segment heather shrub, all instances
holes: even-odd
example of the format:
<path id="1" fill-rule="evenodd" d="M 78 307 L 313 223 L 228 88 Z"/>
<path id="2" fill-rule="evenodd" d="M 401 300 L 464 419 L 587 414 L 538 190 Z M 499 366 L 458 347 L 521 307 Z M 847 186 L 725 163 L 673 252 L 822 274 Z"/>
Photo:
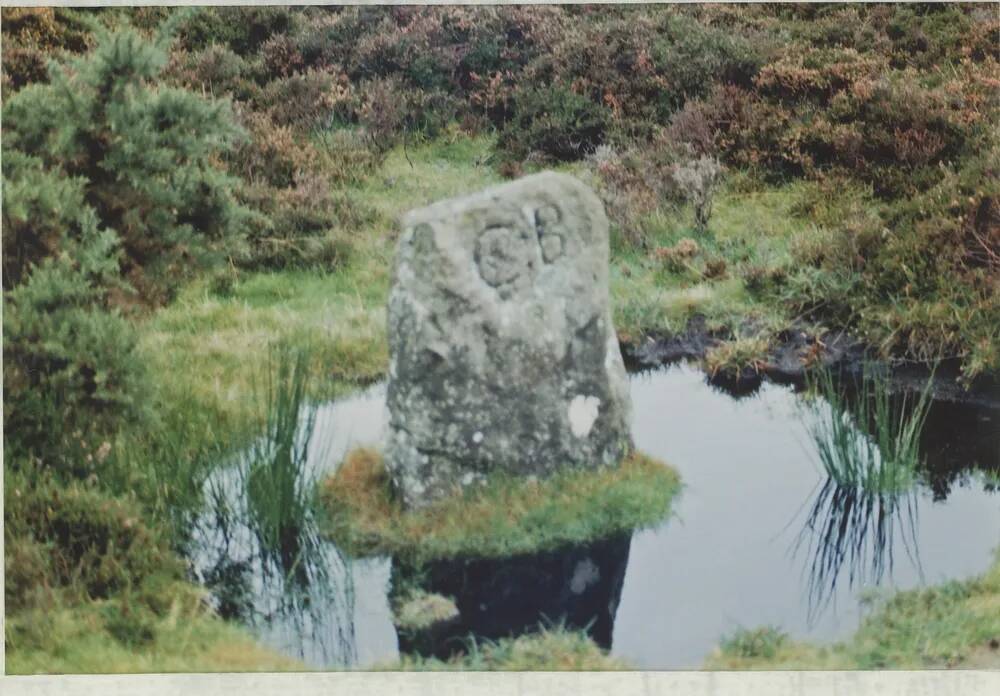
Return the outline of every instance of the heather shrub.
<path id="1" fill-rule="evenodd" d="M 605 107 L 577 94 L 564 84 L 550 87 L 531 87 L 515 92 L 513 115 L 498 134 L 497 148 L 506 158 L 523 159 L 533 152 L 555 161 L 571 161 L 580 159 L 592 152 L 605 141 L 611 118 L 610 111 Z"/>
<path id="2" fill-rule="evenodd" d="M 282 77 L 287 77 L 304 69 L 305 65 L 305 60 L 293 37 L 287 34 L 273 35 L 261 45 L 260 52 L 263 71 L 267 74 Z"/>
<path id="3" fill-rule="evenodd" d="M 248 252 L 238 260 L 239 267 L 252 269 L 297 268 L 314 268 L 329 270 L 344 262 L 350 253 L 351 245 L 350 231 L 373 220 L 375 213 L 345 193 L 333 191 L 328 180 L 320 174 L 297 173 L 291 186 L 281 189 L 259 184 L 245 187 L 242 194 L 248 203 L 260 209 L 265 215 L 261 223 L 248 228 Z"/>
<path id="4" fill-rule="evenodd" d="M 657 173 L 646 167 L 647 159 L 638 150 L 618 151 L 607 145 L 600 145 L 587 158 L 588 167 L 592 174 L 594 187 L 602 200 L 611 225 L 614 239 L 623 241 L 627 246 L 647 247 L 643 218 L 660 206 L 661 202 Z"/>
<path id="5" fill-rule="evenodd" d="M 306 133 L 331 127 L 337 114 L 338 98 L 337 93 L 338 85 L 337 76 L 328 72 L 311 70 L 305 73 L 297 73 L 289 77 L 273 80 L 266 85 L 255 105 L 260 110 L 267 110 L 276 124 L 283 126 L 289 126 Z"/>
<path id="6" fill-rule="evenodd" d="M 589 169 L 593 172 L 595 188 L 604 202 L 608 216 L 617 232 L 617 237 L 627 244 L 644 248 L 648 247 L 648 215 L 658 209 L 675 206 L 686 201 L 686 194 L 678 184 L 675 174 L 679 166 L 690 160 L 693 149 L 687 143 L 678 143 L 669 129 L 660 128 L 646 143 L 617 150 L 609 146 L 600 146 L 587 159 Z"/>
<path id="7" fill-rule="evenodd" d="M 297 176 L 307 172 L 316 172 L 319 167 L 319 156 L 315 149 L 295 133 L 292 127 L 275 123 L 269 113 L 252 111 L 240 107 L 237 117 L 249 136 L 241 141 L 227 157 L 230 170 L 252 185 L 262 184 L 278 188 L 292 187 Z"/>
<path id="8" fill-rule="evenodd" d="M 200 51 L 190 51 L 179 49 L 171 52 L 168 64 L 164 71 L 164 78 L 175 85 L 192 91 L 209 94 L 216 97 L 230 96 L 235 99 L 245 100 L 256 97 L 260 90 L 259 86 L 254 82 L 252 66 L 248 61 L 225 46 L 214 44 Z"/>
<path id="9" fill-rule="evenodd" d="M 988 348 L 995 343 L 1000 317 L 1000 230 L 1000 176 L 998 151 L 995 145 L 979 157 L 968 158 L 958 170 L 942 170 L 938 183 L 912 198 L 900 200 L 887 207 L 883 237 L 866 272 L 864 289 L 870 306 L 862 313 L 862 323 L 868 330 L 882 337 L 886 347 L 898 349 L 923 360 L 942 355 L 968 359 L 968 373 L 997 368 L 997 354 Z"/>
<path id="10" fill-rule="evenodd" d="M 333 184 L 342 185 L 359 184 L 376 172 L 383 160 L 383 153 L 371 144 L 363 130 L 355 128 L 340 128 L 318 134 L 313 141 L 323 163 L 323 169 Z"/>
<path id="11" fill-rule="evenodd" d="M 750 85 L 763 60 L 748 40 L 736 33 L 715 27 L 684 14 L 671 14 L 666 17 L 649 49 L 649 56 L 658 73 L 663 76 L 664 88 L 657 96 L 659 115 L 667 115 L 682 107 L 688 99 L 706 96 L 714 84 Z"/>
<path id="12" fill-rule="evenodd" d="M 47 63 L 54 56 L 82 52 L 88 49 L 92 42 L 89 25 L 79 12 L 69 8 L 29 7 L 3 7 L 2 11 L 3 41 L 0 47 L 2 71 L 2 85 L 5 97 L 28 84 L 47 81 Z"/>
<path id="13" fill-rule="evenodd" d="M 225 46 L 241 56 L 246 56 L 256 52 L 271 37 L 291 32 L 296 24 L 296 12 L 294 8 L 283 6 L 248 6 L 244 7 L 201 7 L 184 20 L 178 31 L 178 37 L 183 47 L 192 50 L 204 49 L 214 44 Z"/>

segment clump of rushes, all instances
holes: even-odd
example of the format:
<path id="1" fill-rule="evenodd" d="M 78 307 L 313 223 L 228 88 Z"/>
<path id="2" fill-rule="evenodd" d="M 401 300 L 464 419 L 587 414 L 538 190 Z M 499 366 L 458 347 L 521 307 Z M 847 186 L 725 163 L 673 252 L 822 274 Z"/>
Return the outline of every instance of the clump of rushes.
<path id="1" fill-rule="evenodd" d="M 867 366 L 858 385 L 857 397 L 849 404 L 846 386 L 837 387 L 829 370 L 820 370 L 808 379 L 811 390 L 822 396 L 822 400 L 815 399 L 808 403 L 813 415 L 809 423 L 809 429 L 823 467 L 830 478 L 837 486 L 854 488 L 871 493 L 890 493 L 902 491 L 911 485 L 922 462 L 918 442 L 931 404 L 931 379 L 916 400 L 905 393 L 898 405 L 893 404 L 888 380 Z M 871 435 L 863 433 L 866 428 L 871 428 Z"/>
<path id="2" fill-rule="evenodd" d="M 757 336 L 741 337 L 720 343 L 708 350 L 704 358 L 706 371 L 713 377 L 720 374 L 730 374 L 741 376 L 759 373 L 766 361 L 766 356 L 769 345 L 765 338 Z"/>
<path id="3" fill-rule="evenodd" d="M 619 466 L 592 471 L 566 470 L 539 481 L 497 474 L 480 489 L 466 491 L 418 510 L 404 511 L 392 497 L 390 480 L 379 452 L 362 448 L 349 453 L 336 473 L 321 484 L 320 494 L 326 514 L 325 531 L 344 551 L 353 555 L 388 554 L 418 562 L 457 557 L 499 557 L 550 550 L 568 544 L 579 543 L 658 523 L 669 514 L 672 500 L 681 487 L 675 470 L 641 453 L 630 454 Z"/>
<path id="4" fill-rule="evenodd" d="M 280 554 L 283 568 L 294 567 L 306 539 L 315 507 L 315 480 L 308 468 L 308 451 L 315 423 L 315 413 L 306 403 L 310 364 L 310 352 L 303 348 L 272 347 L 266 387 L 266 433 L 249 447 L 245 467 L 240 467 L 251 525 L 264 550 Z"/>

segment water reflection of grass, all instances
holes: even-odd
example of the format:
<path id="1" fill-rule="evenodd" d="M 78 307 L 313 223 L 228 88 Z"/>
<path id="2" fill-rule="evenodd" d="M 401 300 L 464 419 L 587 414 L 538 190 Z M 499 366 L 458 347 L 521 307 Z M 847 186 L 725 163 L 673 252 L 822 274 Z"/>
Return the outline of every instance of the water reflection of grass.
<path id="1" fill-rule="evenodd" d="M 828 479 L 815 499 L 805 525 L 796 543 L 796 551 L 803 546 L 808 547 L 808 594 L 810 619 L 827 607 L 845 573 L 848 586 L 852 588 L 859 584 L 879 584 L 887 573 L 892 574 L 895 540 L 901 540 L 908 556 L 919 567 L 916 540 L 917 498 L 913 492 L 875 493 L 839 485 L 832 479 Z"/>

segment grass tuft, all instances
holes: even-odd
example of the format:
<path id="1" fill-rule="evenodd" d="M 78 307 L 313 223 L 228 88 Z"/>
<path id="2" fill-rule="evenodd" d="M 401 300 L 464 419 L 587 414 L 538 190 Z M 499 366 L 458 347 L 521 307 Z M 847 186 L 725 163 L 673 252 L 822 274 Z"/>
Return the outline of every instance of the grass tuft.
<path id="1" fill-rule="evenodd" d="M 266 434 L 252 443 L 246 455 L 246 466 L 240 467 L 250 520 L 263 548 L 282 553 L 291 553 L 295 548 L 315 508 L 315 483 L 308 467 L 308 453 L 315 422 L 315 412 L 306 404 L 310 365 L 309 349 L 275 348 L 272 353 L 266 388 Z"/>
<path id="2" fill-rule="evenodd" d="M 720 643 L 720 649 L 724 654 L 741 658 L 774 658 L 780 649 L 788 639 L 788 635 L 775 626 L 765 626 L 753 629 L 740 628 L 722 639 Z"/>
<path id="3" fill-rule="evenodd" d="M 906 395 L 898 405 L 893 405 L 888 380 L 867 367 L 853 404 L 849 403 L 846 387 L 836 385 L 829 370 L 821 370 L 809 379 L 812 391 L 822 395 L 822 401 L 813 399 L 809 406 L 814 416 L 810 421 L 809 428 L 824 469 L 829 477 L 839 486 L 857 489 L 871 493 L 891 493 L 903 490 L 913 484 L 923 460 L 919 450 L 920 435 L 931 404 L 931 379 L 914 404 Z M 864 432 L 867 427 L 873 428 L 870 436 Z"/>
<path id="4" fill-rule="evenodd" d="M 740 375 L 750 372 L 754 374 L 759 373 L 766 362 L 769 345 L 767 339 L 757 336 L 741 336 L 731 340 L 720 343 L 707 351 L 704 362 L 707 372 L 714 377 L 720 373 Z"/>

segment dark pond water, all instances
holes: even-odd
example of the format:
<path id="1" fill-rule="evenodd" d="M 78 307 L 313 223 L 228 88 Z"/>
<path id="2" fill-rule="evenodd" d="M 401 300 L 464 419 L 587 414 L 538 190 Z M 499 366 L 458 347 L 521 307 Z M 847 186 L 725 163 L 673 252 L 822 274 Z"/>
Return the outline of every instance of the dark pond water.
<path id="1" fill-rule="evenodd" d="M 519 632 L 544 617 L 590 628 L 597 642 L 642 669 L 698 668 L 722 636 L 740 627 L 776 625 L 796 638 L 825 642 L 848 636 L 858 627 L 867 596 L 977 575 L 987 568 L 1000 541 L 1000 497 L 993 492 L 997 481 L 975 470 L 1000 467 L 1000 410 L 935 402 L 922 439 L 927 468 L 915 489 L 893 499 L 862 499 L 826 484 L 806 423 L 811 416 L 791 387 L 765 383 L 754 394 L 736 399 L 707 384 L 703 373 L 683 364 L 631 377 L 636 446 L 678 468 L 685 486 L 672 517 L 656 528 L 551 554 L 492 563 L 443 564 L 429 573 L 433 588 L 455 597 L 463 617 L 456 631 L 490 637 Z M 221 612 L 250 624 L 263 641 L 318 668 L 333 666 L 364 667 L 397 657 L 400 643 L 392 626 L 387 597 L 391 573 L 391 559 L 345 560 L 329 543 L 318 543 L 304 567 L 284 568 L 260 548 L 251 531 L 209 515 L 200 521 L 197 550 L 191 557 L 197 575 L 210 587 Z M 355 397 L 318 407 L 310 457 L 316 475 L 329 470 L 351 446 L 378 444 L 385 429 L 384 390 L 375 386 Z M 224 471 L 216 487 L 227 500 L 240 498 Z"/>

